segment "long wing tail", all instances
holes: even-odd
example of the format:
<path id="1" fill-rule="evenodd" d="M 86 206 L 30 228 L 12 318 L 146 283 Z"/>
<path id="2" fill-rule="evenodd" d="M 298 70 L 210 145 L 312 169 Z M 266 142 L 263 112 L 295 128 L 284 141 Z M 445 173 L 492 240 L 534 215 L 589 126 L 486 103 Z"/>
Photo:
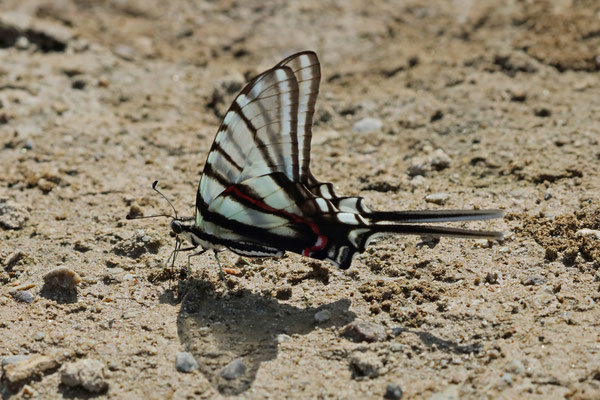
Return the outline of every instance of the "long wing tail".
<path id="1" fill-rule="evenodd" d="M 503 232 L 492 231 L 472 230 L 458 228 L 439 226 L 415 225 L 412 224 L 483 220 L 501 218 L 505 215 L 503 210 L 423 210 L 421 211 L 403 211 L 395 212 L 379 211 L 366 213 L 362 216 L 368 220 L 374 232 L 406 234 L 439 237 L 476 238 L 481 238 L 495 240 L 503 240 Z"/>
<path id="2" fill-rule="evenodd" d="M 370 212 L 362 214 L 363 217 L 368 218 L 371 222 L 376 224 L 399 223 L 433 223 L 462 221 L 483 220 L 501 218 L 505 215 L 503 210 L 423 210 L 421 211 L 401 211 L 397 212 L 379 211 Z"/>
<path id="3" fill-rule="evenodd" d="M 376 225 L 370 225 L 367 229 L 370 235 L 396 234 L 413 235 L 436 237 L 447 237 L 462 238 L 479 239 L 502 240 L 504 236 L 503 232 L 496 231 L 476 230 L 439 226 L 416 225 L 410 224 L 380 224 Z"/>
<path id="4" fill-rule="evenodd" d="M 364 252 L 369 243 L 376 238 L 393 234 L 426 236 L 436 238 L 445 237 L 498 240 L 502 240 L 504 236 L 503 232 L 480 230 L 473 230 L 451 227 L 424 224 L 446 222 L 480 220 L 499 218 L 505 213 L 501 210 L 425 210 L 426 211 L 374 212 L 365 212 L 360 215 L 355 213 L 343 212 L 337 214 L 338 222 L 329 226 L 331 240 L 327 244 L 327 248 L 312 256 L 316 258 L 324 258 L 344 269 L 349 267 L 355 254 Z"/>

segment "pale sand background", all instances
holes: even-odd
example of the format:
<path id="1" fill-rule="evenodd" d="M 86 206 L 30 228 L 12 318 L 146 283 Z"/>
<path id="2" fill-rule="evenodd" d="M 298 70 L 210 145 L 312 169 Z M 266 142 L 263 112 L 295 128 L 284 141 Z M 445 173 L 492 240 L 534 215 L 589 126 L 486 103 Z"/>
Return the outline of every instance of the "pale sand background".
<path id="1" fill-rule="evenodd" d="M 209 398 L 238 392 L 241 398 L 382 398 L 388 382 L 402 386 L 405 398 L 559 398 L 600 399 L 600 240 L 575 234 L 582 228 L 600 230 L 600 100 L 600 5 L 595 1 L 375 1 L 365 8 L 362 1 L 216 1 L 212 2 L 7 0 L 0 2 L 0 197 L 4 208 L 28 218 L 19 230 L 0 230 L 0 357 L 17 354 L 46 355 L 57 364 L 19 385 L 2 386 L 3 396 L 87 397 L 86 391 L 60 386 L 60 365 L 89 357 L 106 365 L 109 398 Z M 323 76 L 315 123 L 312 170 L 318 178 L 333 182 L 339 193 L 364 196 L 371 207 L 385 210 L 441 207 L 424 200 L 431 193 L 447 192 L 446 208 L 505 208 L 507 219 L 468 226 L 506 230 L 506 242 L 491 246 L 464 240 L 443 240 L 433 249 L 414 237 L 396 237 L 378 242 L 346 271 L 294 255 L 278 260 L 257 261 L 241 275 L 220 283 L 214 258 L 208 254 L 194 260 L 192 285 L 184 301 L 174 301 L 169 275 L 160 269 L 173 245 L 166 219 L 125 222 L 131 205 L 147 213 L 170 212 L 165 202 L 149 189 L 155 178 L 180 211 L 191 215 L 197 181 L 221 115 L 246 79 L 301 49 L 315 49 L 321 59 Z M 59 300 L 41 290 L 43 274 L 60 264 L 70 267 L 84 277 L 76 297 Z M 352 321 L 369 321 L 386 329 L 387 338 L 375 343 L 355 343 L 341 336 L 342 327 Z M 222 366 L 239 357 L 250 369 L 243 378 L 230 382 L 218 377 Z M 201 369 L 188 375 L 175 371 L 175 354 L 190 350 Z M 18 302 L 8 293 L 16 284 L 35 282 L 33 304 Z M 374 132 L 358 132 L 352 127 L 363 118 L 377 118 L 383 126 Z M 448 167 L 437 170 L 428 168 L 437 148 L 450 158 Z M 330 321 L 316 326 L 313 315 L 321 308 L 332 311 Z M 411 168 L 424 168 L 423 177 L 408 175 Z M 238 259 L 229 252 L 224 258 L 232 265 Z"/>

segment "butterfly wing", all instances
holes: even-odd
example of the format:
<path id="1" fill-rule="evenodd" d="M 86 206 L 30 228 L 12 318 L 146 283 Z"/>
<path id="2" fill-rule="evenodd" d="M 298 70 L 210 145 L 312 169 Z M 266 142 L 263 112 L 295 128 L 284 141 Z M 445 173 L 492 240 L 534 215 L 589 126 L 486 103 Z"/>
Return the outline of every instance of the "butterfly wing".
<path id="1" fill-rule="evenodd" d="M 319 86 L 320 74 L 320 66 L 315 52 L 306 51 L 288 57 L 271 69 L 264 72 L 249 82 L 236 98 L 224 118 L 208 155 L 198 189 L 196 202 L 197 208 L 197 223 L 201 222 L 202 214 L 217 196 L 230 186 L 251 178 L 275 172 L 282 172 L 293 181 L 307 181 L 309 176 L 310 148 L 312 118 Z"/>
<path id="2" fill-rule="evenodd" d="M 320 76 L 320 69 L 317 57 L 314 52 L 303 52 L 289 57 L 271 69 L 254 78 L 237 96 L 224 118 L 208 156 L 198 190 L 197 203 L 199 209 L 203 210 L 221 193 L 230 185 L 238 183 L 250 178 L 278 171 L 285 173 L 292 181 L 306 179 L 309 170 L 311 127 Z"/>

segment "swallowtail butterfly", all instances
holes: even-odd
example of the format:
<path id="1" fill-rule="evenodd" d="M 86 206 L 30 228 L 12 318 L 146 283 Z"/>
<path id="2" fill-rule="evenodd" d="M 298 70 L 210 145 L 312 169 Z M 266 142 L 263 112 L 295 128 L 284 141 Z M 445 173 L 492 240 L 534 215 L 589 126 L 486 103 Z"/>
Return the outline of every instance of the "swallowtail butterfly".
<path id="1" fill-rule="evenodd" d="M 321 74 L 319 60 L 313 51 L 304 51 L 288 57 L 250 81 L 236 97 L 223 119 L 207 158 L 197 191 L 195 218 L 189 221 L 175 217 L 170 226 L 177 238 L 176 251 L 199 249 L 203 252 L 211 248 L 216 252 L 227 248 L 240 256 L 273 257 L 281 256 L 288 251 L 321 260 L 327 260 L 343 269 L 348 269 L 355 255 L 363 251 L 375 237 L 391 234 L 406 234 L 438 237 L 483 238 L 499 240 L 504 236 L 501 232 L 468 230 L 450 227 L 421 225 L 425 223 L 490 219 L 503 217 L 500 210 L 371 211 L 361 198 L 340 196 L 335 193 L 332 184 L 318 181 L 310 172 L 311 129 Z M 186 249 L 180 249 L 183 239 L 192 245 Z"/>

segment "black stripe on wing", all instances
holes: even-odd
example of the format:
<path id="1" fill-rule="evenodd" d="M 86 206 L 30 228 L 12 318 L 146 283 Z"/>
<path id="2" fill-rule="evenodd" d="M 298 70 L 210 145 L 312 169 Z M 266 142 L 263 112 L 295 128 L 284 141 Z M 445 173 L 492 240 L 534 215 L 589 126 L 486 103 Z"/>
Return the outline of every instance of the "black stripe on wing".
<path id="1" fill-rule="evenodd" d="M 286 66 L 292 69 L 298 82 L 299 89 L 298 104 L 297 135 L 295 143 L 295 160 L 299 166 L 299 170 L 294 170 L 294 175 L 290 177 L 294 182 L 308 183 L 310 178 L 310 157 L 313 117 L 321 79 L 320 64 L 317 55 L 312 51 L 305 51 L 290 56 L 279 63 L 278 66 Z"/>

